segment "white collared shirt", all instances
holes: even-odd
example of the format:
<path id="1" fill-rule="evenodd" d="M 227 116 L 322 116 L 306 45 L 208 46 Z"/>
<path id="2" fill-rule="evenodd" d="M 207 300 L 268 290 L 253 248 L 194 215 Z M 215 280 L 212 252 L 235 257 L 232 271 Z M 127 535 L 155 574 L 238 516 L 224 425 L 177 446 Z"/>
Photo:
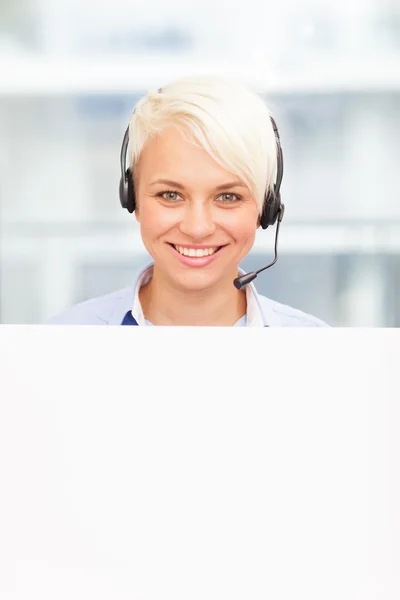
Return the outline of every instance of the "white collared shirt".
<path id="1" fill-rule="evenodd" d="M 139 290 L 142 285 L 151 278 L 153 263 L 140 272 L 133 285 L 99 297 L 89 299 L 74 306 L 46 321 L 50 324 L 103 325 L 146 325 L 139 299 Z M 245 287 L 247 300 L 246 326 L 257 327 L 328 327 L 328 325 L 320 319 L 288 305 L 282 304 L 258 293 L 252 281 Z M 124 323 L 127 316 L 131 318 L 133 322 Z M 237 322 L 235 326 L 241 326 L 242 322 Z M 239 269 L 239 274 L 244 274 L 243 270 Z"/>
<path id="2" fill-rule="evenodd" d="M 151 263 L 140 272 L 136 282 L 134 293 L 134 297 L 132 309 L 132 315 L 140 327 L 148 324 L 145 319 L 139 297 L 139 289 L 152 279 L 154 263 Z M 253 285 L 250 284 L 245 287 L 247 307 L 246 320 L 246 326 L 259 327 L 263 327 L 265 326 L 260 306 L 257 300 L 255 289 Z M 240 275 L 244 274 L 243 270 L 239 269 L 238 271 Z"/>

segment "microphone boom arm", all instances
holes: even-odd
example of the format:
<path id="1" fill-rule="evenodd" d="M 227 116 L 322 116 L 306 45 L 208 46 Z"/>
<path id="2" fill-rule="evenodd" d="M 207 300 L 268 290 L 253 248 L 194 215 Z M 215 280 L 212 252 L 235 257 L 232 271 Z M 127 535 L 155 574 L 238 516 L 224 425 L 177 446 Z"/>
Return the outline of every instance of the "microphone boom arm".
<path id="1" fill-rule="evenodd" d="M 274 259 L 271 263 L 264 267 L 256 271 L 250 272 L 235 278 L 233 282 L 235 287 L 239 290 L 241 289 L 255 279 L 259 273 L 273 266 L 277 262 L 278 256 L 278 242 L 280 225 L 283 218 L 285 209 L 284 204 L 281 204 L 280 210 L 278 214 L 276 233 L 275 238 L 274 255 L 275 253 Z"/>

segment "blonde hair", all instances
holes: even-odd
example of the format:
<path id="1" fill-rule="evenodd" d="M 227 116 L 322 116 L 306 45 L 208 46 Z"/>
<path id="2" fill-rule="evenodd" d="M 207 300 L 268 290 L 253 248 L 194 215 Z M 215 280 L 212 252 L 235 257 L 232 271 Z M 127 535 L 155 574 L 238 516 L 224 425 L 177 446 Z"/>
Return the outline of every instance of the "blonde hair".
<path id="1" fill-rule="evenodd" d="M 133 175 L 143 147 L 151 136 L 161 133 L 165 127 L 174 125 L 184 133 L 189 133 L 192 139 L 211 155 L 217 163 L 236 176 L 246 184 L 256 199 L 260 215 L 262 211 L 265 193 L 272 189 L 275 181 L 277 165 L 277 142 L 273 128 L 269 109 L 261 98 L 241 85 L 216 77 L 201 76 L 203 77 L 185 77 L 168 84 L 158 91 L 150 92 L 138 102 L 129 124 L 129 161 Z"/>

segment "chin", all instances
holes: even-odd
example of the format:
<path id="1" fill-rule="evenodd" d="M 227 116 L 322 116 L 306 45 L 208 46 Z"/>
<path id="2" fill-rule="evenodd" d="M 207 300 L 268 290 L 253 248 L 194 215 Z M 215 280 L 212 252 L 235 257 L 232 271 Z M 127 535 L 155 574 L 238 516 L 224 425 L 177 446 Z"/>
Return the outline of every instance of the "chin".
<path id="1" fill-rule="evenodd" d="M 179 273 L 175 271 L 169 274 L 171 278 L 177 286 L 188 291 L 202 291 L 217 285 L 224 277 L 219 273 L 213 273 L 210 271 L 199 269 L 194 269 L 184 273 Z"/>

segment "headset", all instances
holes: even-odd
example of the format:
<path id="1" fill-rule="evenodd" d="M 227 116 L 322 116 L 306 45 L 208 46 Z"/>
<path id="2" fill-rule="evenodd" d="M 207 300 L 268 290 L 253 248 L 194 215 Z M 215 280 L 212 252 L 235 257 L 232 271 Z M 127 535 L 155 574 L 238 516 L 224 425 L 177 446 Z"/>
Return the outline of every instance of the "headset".
<path id="1" fill-rule="evenodd" d="M 275 242 L 275 256 L 273 262 L 259 270 L 254 272 L 248 273 L 236 278 L 233 283 L 237 289 L 240 289 L 257 277 L 258 273 L 274 265 L 278 258 L 277 249 L 278 245 L 279 227 L 284 215 L 285 207 L 281 200 L 280 189 L 283 176 L 283 156 L 279 133 L 274 119 L 270 116 L 274 131 L 277 145 L 277 170 L 276 181 L 273 187 L 273 190 L 269 190 L 265 195 L 262 213 L 260 219 L 260 224 L 263 230 L 277 223 Z M 126 167 L 127 154 L 129 143 L 129 125 L 125 132 L 121 148 L 120 157 L 120 164 L 121 174 L 119 186 L 119 194 L 121 206 L 131 214 L 135 211 L 136 203 L 132 173 L 131 169 Z"/>

